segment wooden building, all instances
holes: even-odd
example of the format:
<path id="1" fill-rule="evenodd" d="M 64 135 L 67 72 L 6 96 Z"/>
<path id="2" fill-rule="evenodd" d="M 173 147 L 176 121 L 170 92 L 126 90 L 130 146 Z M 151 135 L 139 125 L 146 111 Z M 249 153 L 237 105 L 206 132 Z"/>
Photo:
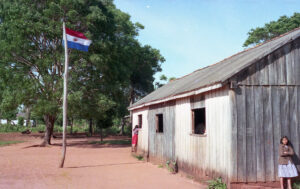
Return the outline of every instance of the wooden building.
<path id="1" fill-rule="evenodd" d="M 205 175 L 212 177 L 221 176 L 229 182 L 255 182 L 276 181 L 280 180 L 277 175 L 278 149 L 280 138 L 285 135 L 290 138 L 296 154 L 294 158 L 295 162 L 299 167 L 300 139 L 300 29 L 296 29 L 290 32 L 257 46 L 241 52 L 213 65 L 203 68 L 183 77 L 173 81 L 158 89 L 129 107 L 133 114 L 133 125 L 141 125 L 142 129 L 139 134 L 139 140 L 138 149 L 146 154 L 151 161 L 177 161 L 180 170 L 198 177 Z"/>

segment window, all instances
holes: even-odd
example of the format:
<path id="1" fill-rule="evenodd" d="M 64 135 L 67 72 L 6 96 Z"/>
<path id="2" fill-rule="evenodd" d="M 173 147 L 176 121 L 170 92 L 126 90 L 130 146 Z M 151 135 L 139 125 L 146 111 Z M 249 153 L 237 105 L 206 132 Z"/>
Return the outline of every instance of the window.
<path id="1" fill-rule="evenodd" d="M 205 112 L 205 108 L 200 108 L 198 109 L 193 109 L 192 112 L 192 133 L 194 134 L 198 134 L 202 135 L 206 133 L 206 129 Z"/>
<path id="2" fill-rule="evenodd" d="M 142 114 L 138 115 L 138 124 L 139 128 L 142 128 Z"/>
<path id="3" fill-rule="evenodd" d="M 157 114 L 156 117 L 156 132 L 161 133 L 163 133 L 163 114 Z"/>

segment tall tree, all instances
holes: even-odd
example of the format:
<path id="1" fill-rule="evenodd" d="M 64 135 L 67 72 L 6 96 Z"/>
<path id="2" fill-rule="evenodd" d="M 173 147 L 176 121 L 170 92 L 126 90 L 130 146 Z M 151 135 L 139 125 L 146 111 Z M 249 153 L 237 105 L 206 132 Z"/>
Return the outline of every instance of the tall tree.
<path id="1" fill-rule="evenodd" d="M 146 68 L 151 70 L 148 83 L 152 81 L 153 74 L 161 69 L 159 62 L 163 60 L 158 51 L 148 46 L 135 45 L 136 48 L 130 59 L 126 60 L 128 49 L 132 49 L 132 44 L 138 44 L 136 37 L 142 26 L 137 23 L 131 23 L 129 15 L 116 8 L 112 0 L 57 0 L 41 1 L 35 0 L 31 1 L 23 0 L 0 0 L 0 41 L 1 63 L 7 72 L 20 79 L 9 81 L 17 86 L 26 86 L 19 88 L 12 88 L 13 92 L 18 94 L 16 102 L 20 104 L 27 102 L 31 105 L 34 115 L 43 117 L 46 127 L 43 145 L 50 144 L 54 124 L 61 111 L 62 95 L 63 63 L 64 59 L 62 45 L 62 20 L 66 20 L 66 27 L 83 32 L 93 41 L 88 53 L 70 50 L 70 94 L 80 92 L 84 96 L 93 93 L 99 94 L 92 96 L 91 102 L 96 102 L 100 94 L 111 95 L 118 102 L 117 95 L 125 96 L 131 85 L 131 76 L 138 71 L 133 71 L 140 61 L 142 65 L 151 65 Z"/>
<path id="2" fill-rule="evenodd" d="M 89 37 L 94 41 L 89 54 L 73 51 L 70 58 L 71 79 L 74 79 L 74 83 L 79 86 L 71 88 L 75 91 L 82 90 L 86 94 L 90 94 L 94 92 L 103 92 L 108 95 L 126 93 L 126 83 L 134 72 L 130 70 L 135 67 L 130 61 L 124 61 L 128 52 L 129 42 L 136 43 L 134 38 L 137 34 L 140 25 L 131 23 L 129 16 L 116 9 L 111 1 L 53 1 L 30 3 L 27 1 L 1 1 L 1 8 L 0 17 L 2 22 L 0 26 L 1 44 L 1 49 L 5 53 L 4 62 L 9 71 L 15 71 L 16 67 L 21 71 L 23 79 L 18 81 L 21 85 L 26 81 L 30 83 L 30 95 L 20 99 L 20 102 L 28 101 L 33 103 L 33 110 L 36 115 L 43 116 L 46 124 L 46 128 L 44 144 L 50 144 L 51 137 L 54 123 L 57 118 L 60 111 L 61 101 L 63 64 L 63 60 L 61 44 L 61 18 L 67 19 L 67 26 L 78 30 L 85 31 Z M 156 52 L 153 48 L 147 56 L 156 59 L 150 53 Z M 157 62 L 151 69 L 156 67 L 158 71 L 160 67 Z M 140 53 L 136 53 L 131 57 L 141 57 Z M 86 85 L 87 81 L 92 84 L 87 87 L 79 87 Z M 27 92 L 29 88 L 22 88 L 23 91 Z M 140 46 L 134 50 L 140 52 Z M 18 76 L 20 72 L 11 72 Z M 145 64 L 149 63 L 145 60 Z M 15 50 L 13 53 L 11 49 Z"/>
<path id="3" fill-rule="evenodd" d="M 298 27 L 300 27 L 300 13 L 294 13 L 293 15 L 289 17 L 284 15 L 280 17 L 277 21 L 272 21 L 268 23 L 267 23 L 262 27 L 258 27 L 254 29 L 251 29 L 248 33 L 248 37 L 246 41 L 244 42 L 243 47 L 247 47 L 251 45 L 256 45 L 271 39 L 285 33 L 294 29 Z"/>

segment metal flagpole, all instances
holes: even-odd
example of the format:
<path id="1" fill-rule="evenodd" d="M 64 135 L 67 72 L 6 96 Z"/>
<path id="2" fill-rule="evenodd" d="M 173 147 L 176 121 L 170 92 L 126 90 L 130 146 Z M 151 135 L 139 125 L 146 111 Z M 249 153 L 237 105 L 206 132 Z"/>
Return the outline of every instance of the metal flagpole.
<path id="1" fill-rule="evenodd" d="M 68 49 L 66 33 L 65 22 L 63 22 L 63 37 L 64 43 L 65 57 L 64 76 L 64 82 L 63 101 L 63 132 L 62 151 L 62 157 L 59 168 L 60 167 L 61 169 L 64 165 L 64 163 L 66 152 L 66 141 L 67 115 L 67 102 L 68 90 L 67 92 L 68 86 L 68 63 L 69 59 L 68 54 Z"/>

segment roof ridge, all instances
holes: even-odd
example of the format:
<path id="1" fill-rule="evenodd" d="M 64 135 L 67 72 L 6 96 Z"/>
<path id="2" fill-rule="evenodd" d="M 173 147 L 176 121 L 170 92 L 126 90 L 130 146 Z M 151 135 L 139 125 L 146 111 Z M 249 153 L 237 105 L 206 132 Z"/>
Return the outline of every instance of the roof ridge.
<path id="1" fill-rule="evenodd" d="M 243 53 L 256 48 L 263 45 L 268 43 L 277 39 L 285 36 L 295 31 L 300 29 L 300 27 L 296 27 L 298 28 L 294 28 L 294 29 L 280 35 L 266 41 L 258 44 L 252 47 L 250 47 L 234 54 L 230 56 L 223 59 L 222 60 L 215 63 L 209 65 L 202 68 L 200 68 L 192 72 L 181 77 L 175 79 L 174 81 L 179 80 L 192 74 L 199 71 L 215 65 L 218 64 L 219 64 L 225 61 L 226 60 Z"/>

